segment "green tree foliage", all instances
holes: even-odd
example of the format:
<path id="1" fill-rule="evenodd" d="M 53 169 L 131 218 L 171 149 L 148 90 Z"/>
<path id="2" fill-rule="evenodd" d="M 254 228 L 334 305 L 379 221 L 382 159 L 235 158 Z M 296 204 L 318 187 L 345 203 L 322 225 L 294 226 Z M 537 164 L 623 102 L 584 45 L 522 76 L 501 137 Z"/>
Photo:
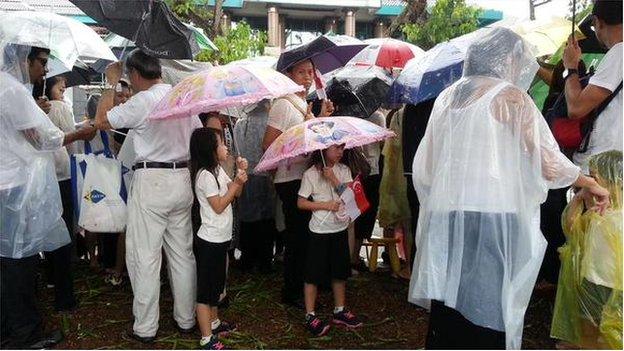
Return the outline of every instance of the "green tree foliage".
<path id="1" fill-rule="evenodd" d="M 207 61 L 212 62 L 216 61 L 220 64 L 226 64 L 230 62 L 255 56 L 262 55 L 267 42 L 267 32 L 254 30 L 244 21 L 237 23 L 235 28 L 230 29 L 226 35 L 215 37 L 213 41 L 220 51 L 212 51 L 202 52 L 195 58 L 199 61 Z"/>
<path id="2" fill-rule="evenodd" d="M 473 31 L 478 28 L 478 17 L 481 10 L 478 8 L 466 5 L 465 0 L 438 0 L 432 8 L 427 20 L 422 25 L 411 23 L 403 25 L 402 29 L 407 41 L 411 42 L 424 49 L 428 49 L 439 43 Z"/>

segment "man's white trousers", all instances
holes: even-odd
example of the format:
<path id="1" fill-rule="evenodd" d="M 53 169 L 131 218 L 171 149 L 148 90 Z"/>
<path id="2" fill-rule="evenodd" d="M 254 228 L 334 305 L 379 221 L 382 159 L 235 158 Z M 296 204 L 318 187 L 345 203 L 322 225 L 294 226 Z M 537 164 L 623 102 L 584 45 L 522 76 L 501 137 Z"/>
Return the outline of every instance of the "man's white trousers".
<path id="1" fill-rule="evenodd" d="M 160 272 L 163 248 L 166 255 L 169 280 L 174 302 L 173 317 L 181 328 L 191 328 L 195 323 L 196 267 L 192 248 L 193 238 L 191 220 L 191 210 L 193 195 L 188 169 L 137 169 L 134 174 L 131 193 L 128 203 L 128 221 L 126 237 L 126 263 L 134 295 L 133 306 L 133 314 L 135 318 L 133 329 L 135 334 L 142 337 L 154 337 L 158 329 L 159 314 Z"/>

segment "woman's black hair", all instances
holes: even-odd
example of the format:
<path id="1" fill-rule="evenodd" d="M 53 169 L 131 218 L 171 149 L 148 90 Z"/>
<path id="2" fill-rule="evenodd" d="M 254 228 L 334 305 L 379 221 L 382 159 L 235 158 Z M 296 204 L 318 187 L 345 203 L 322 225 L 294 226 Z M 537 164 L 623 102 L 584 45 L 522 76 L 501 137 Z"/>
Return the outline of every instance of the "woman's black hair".
<path id="1" fill-rule="evenodd" d="M 159 59 L 155 57 L 150 56 L 141 50 L 142 49 L 137 48 L 132 51 L 126 60 L 125 64 L 128 70 L 134 69 L 138 72 L 140 76 L 146 79 L 157 79 L 161 78 L 162 74 L 162 68 Z"/>
<path id="2" fill-rule="evenodd" d="M 324 153 L 323 156 L 321 153 L 325 151 L 323 150 L 318 150 L 313 152 L 310 158 L 309 164 L 310 168 L 312 166 L 318 167 L 316 168 L 322 169 L 324 166 L 323 157 L 325 157 Z"/>
<path id="3" fill-rule="evenodd" d="M 313 60 L 312 60 L 308 58 L 301 60 L 294 63 L 286 68 L 285 71 L 287 73 L 292 73 L 294 67 L 304 62 L 308 61 L 312 64 L 314 72 L 315 70 L 316 72 L 316 66 Z"/>
<path id="4" fill-rule="evenodd" d="M 51 93 L 53 87 L 60 82 L 65 80 L 65 78 L 61 76 L 55 76 L 46 79 L 46 86 L 44 94 L 51 102 L 52 98 Z"/>
<path id="5" fill-rule="evenodd" d="M 216 129 L 203 127 L 194 130 L 191 136 L 190 143 L 190 159 L 189 168 L 190 172 L 192 189 L 195 196 L 192 208 L 192 218 L 193 232 L 196 233 L 201 223 L 201 219 L 199 209 L 199 203 L 195 191 L 196 177 L 202 170 L 206 170 L 210 172 L 217 178 L 218 173 L 219 161 L 217 155 L 217 149 L 221 132 Z M 218 180 L 217 185 L 219 186 Z"/>

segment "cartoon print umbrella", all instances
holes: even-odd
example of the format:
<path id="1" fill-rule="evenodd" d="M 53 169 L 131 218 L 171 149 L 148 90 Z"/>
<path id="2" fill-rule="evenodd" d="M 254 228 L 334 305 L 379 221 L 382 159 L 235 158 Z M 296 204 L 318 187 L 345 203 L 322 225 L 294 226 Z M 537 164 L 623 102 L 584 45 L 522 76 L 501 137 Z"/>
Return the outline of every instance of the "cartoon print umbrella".
<path id="1" fill-rule="evenodd" d="M 315 151 L 325 149 L 332 145 L 340 145 L 344 144 L 346 149 L 367 145 L 395 136 L 393 132 L 362 119 L 354 117 L 324 117 L 311 119 L 289 129 L 278 137 L 265 152 L 254 172 L 261 172 L 277 168 L 281 162 Z"/>
<path id="2" fill-rule="evenodd" d="M 214 67 L 187 77 L 175 86 L 157 105 L 150 115 L 150 119 L 159 119 L 189 117 L 200 113 L 224 110 L 228 108 L 242 106 L 256 103 L 264 99 L 271 99 L 302 91 L 303 87 L 296 84 L 286 76 L 272 69 L 264 67 L 226 65 Z"/>

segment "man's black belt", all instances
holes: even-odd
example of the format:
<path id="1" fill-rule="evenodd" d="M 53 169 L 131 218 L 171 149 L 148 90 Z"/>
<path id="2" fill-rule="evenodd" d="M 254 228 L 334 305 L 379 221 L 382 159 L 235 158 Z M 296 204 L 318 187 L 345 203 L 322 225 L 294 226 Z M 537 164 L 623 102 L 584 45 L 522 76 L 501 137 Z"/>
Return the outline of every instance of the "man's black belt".
<path id="1" fill-rule="evenodd" d="M 133 170 L 145 168 L 168 169 L 174 169 L 187 168 L 189 162 L 185 161 L 179 162 L 139 162 L 132 166 Z"/>

